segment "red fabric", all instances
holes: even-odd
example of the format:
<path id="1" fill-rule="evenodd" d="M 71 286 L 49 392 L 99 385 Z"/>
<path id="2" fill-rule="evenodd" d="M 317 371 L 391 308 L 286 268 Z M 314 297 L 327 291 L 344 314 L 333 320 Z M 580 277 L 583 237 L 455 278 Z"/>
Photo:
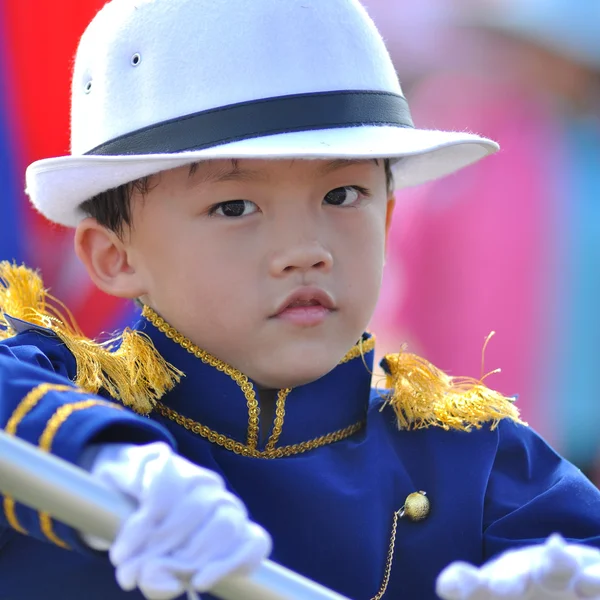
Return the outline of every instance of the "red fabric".
<path id="1" fill-rule="evenodd" d="M 7 25 L 8 68 L 10 80 L 9 90 L 18 134 L 22 166 L 39 159 L 68 154 L 69 144 L 70 82 L 73 62 L 79 38 L 97 11 L 105 4 L 105 0 L 55 0 L 51 2 L 36 0 L 4 0 L 3 10 Z M 45 281 L 61 299 L 69 305 L 85 332 L 92 336 L 107 328 L 112 329 L 118 321 L 124 305 L 123 301 L 107 296 L 96 289 L 80 268 L 73 268 L 72 232 L 50 224 L 30 207 L 26 217 L 27 229 L 24 233 L 27 239 L 29 261 L 42 270 Z"/>

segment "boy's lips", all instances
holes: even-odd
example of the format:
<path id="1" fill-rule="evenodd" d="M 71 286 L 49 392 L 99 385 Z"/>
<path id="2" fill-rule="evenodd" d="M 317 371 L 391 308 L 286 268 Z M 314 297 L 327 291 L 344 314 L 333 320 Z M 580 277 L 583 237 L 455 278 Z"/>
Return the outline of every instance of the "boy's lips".
<path id="1" fill-rule="evenodd" d="M 309 327 L 318 325 L 324 321 L 328 314 L 336 310 L 336 306 L 332 297 L 322 289 L 313 287 L 305 287 L 295 291 L 282 302 L 271 318 L 275 318 L 284 320 L 299 326 Z"/>

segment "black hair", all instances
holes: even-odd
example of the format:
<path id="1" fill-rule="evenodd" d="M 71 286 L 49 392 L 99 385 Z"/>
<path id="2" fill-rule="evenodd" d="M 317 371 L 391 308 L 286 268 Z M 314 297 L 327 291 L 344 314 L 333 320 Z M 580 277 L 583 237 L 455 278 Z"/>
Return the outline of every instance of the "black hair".
<path id="1" fill-rule="evenodd" d="M 386 184 L 388 196 L 392 194 L 394 190 L 394 176 L 393 176 L 391 160 L 389 159 L 384 159 L 384 165 L 386 180 Z"/>
<path id="2" fill-rule="evenodd" d="M 80 208 L 86 216 L 94 218 L 101 225 L 121 236 L 124 228 L 132 226 L 131 200 L 134 191 L 138 192 L 143 196 L 147 195 L 151 188 L 152 176 L 147 176 L 101 193 L 82 203 Z M 394 183 L 390 160 L 385 158 L 384 163 L 388 194 L 393 191 Z M 195 163 L 190 166 L 190 175 L 194 173 L 198 165 Z"/>

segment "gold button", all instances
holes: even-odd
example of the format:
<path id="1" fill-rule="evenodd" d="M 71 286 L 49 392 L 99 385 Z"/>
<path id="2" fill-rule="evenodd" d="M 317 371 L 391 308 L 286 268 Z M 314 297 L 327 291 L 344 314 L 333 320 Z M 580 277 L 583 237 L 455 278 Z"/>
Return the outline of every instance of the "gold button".
<path id="1" fill-rule="evenodd" d="M 407 497 L 404 505 L 400 512 L 400 517 L 403 518 L 405 517 L 415 522 L 423 520 L 428 516 L 430 509 L 430 503 L 424 491 L 410 493 Z"/>

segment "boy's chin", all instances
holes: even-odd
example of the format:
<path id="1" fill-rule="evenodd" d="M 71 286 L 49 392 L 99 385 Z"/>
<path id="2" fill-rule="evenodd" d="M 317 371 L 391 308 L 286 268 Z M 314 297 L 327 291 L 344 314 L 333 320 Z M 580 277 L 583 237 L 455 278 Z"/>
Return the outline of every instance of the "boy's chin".
<path id="1" fill-rule="evenodd" d="M 338 366 L 353 344 L 347 340 L 341 339 L 331 341 L 324 336 L 320 339 L 303 339 L 285 340 L 286 343 L 274 344 L 260 352 L 255 353 L 241 369 L 248 377 L 262 388 L 275 389 L 294 388 L 311 383 L 325 376 Z"/>
<path id="2" fill-rule="evenodd" d="M 272 372 L 262 372 L 252 379 L 258 386 L 267 389 L 275 389 L 294 388 L 314 382 L 326 375 L 337 366 L 338 361 L 332 361 L 332 365 L 325 365 L 321 362 L 307 365 L 305 361 L 303 365 L 294 364 L 288 365 L 284 364 L 272 365 L 278 369 Z"/>

